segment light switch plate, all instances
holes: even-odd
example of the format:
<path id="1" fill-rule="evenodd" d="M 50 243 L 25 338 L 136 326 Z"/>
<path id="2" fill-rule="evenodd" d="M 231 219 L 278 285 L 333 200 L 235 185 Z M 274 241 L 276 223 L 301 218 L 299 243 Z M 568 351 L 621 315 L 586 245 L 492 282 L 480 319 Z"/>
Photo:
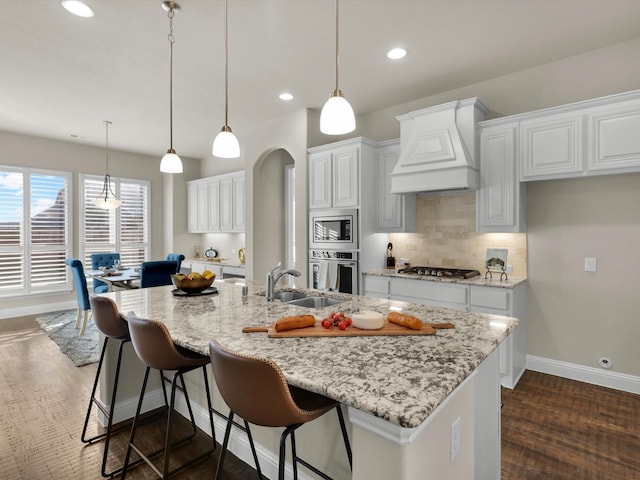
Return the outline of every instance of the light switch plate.
<path id="1" fill-rule="evenodd" d="M 586 257 L 585 259 L 584 268 L 585 272 L 596 272 L 597 270 L 597 262 L 596 258 L 592 257 Z"/>

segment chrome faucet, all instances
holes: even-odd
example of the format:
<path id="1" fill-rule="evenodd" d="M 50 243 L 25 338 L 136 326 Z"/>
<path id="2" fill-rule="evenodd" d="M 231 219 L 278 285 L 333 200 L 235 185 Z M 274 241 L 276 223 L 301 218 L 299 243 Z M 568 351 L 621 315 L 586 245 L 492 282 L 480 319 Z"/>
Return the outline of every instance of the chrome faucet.
<path id="1" fill-rule="evenodd" d="M 298 277 L 302 274 L 298 271 L 293 269 L 289 269 L 278 272 L 281 267 L 281 262 L 279 262 L 277 266 L 267 273 L 266 280 L 266 299 L 271 302 L 274 298 L 274 294 L 275 286 L 282 277 L 287 274 L 291 275 L 295 277 Z"/>

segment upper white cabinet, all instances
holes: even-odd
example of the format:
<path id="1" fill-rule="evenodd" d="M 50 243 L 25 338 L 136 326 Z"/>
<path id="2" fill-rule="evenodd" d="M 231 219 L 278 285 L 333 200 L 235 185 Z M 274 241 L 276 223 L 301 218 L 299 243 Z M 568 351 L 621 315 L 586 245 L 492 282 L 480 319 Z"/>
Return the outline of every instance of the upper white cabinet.
<path id="1" fill-rule="evenodd" d="M 244 232 L 246 223 L 245 220 L 245 179 L 244 172 L 239 172 L 233 176 L 232 203 L 233 207 L 232 216 L 232 222 L 234 231 Z"/>
<path id="2" fill-rule="evenodd" d="M 640 167 L 640 100 L 635 100 L 612 105 L 608 105 L 592 109 L 588 115 L 589 154 L 588 159 L 588 171 L 596 173 L 614 173 L 622 170 L 627 171 L 637 171 Z"/>
<path id="3" fill-rule="evenodd" d="M 520 183 L 517 170 L 518 126 L 517 121 L 505 124 L 486 127 L 480 126 L 480 187 L 477 193 L 477 232 L 525 232 L 525 184 Z"/>
<path id="4" fill-rule="evenodd" d="M 244 183 L 244 171 L 229 174 L 205 178 L 187 182 L 188 194 L 188 231 L 194 233 L 229 232 L 244 232 L 245 228 Z"/>
<path id="5" fill-rule="evenodd" d="M 377 150 L 378 158 L 378 184 L 377 207 L 377 231 L 382 232 L 415 232 L 416 226 L 416 194 L 391 194 L 391 174 L 398 160 L 400 149 L 399 139 L 381 143 Z"/>
<path id="6" fill-rule="evenodd" d="M 206 178 L 187 182 L 188 198 L 188 231 L 194 233 L 201 233 L 220 230 L 220 219 L 218 209 L 210 209 L 209 206 L 212 201 L 219 203 L 219 181 Z"/>
<path id="7" fill-rule="evenodd" d="M 599 98 L 509 117 L 509 121 L 519 122 L 519 153 L 520 181 L 526 181 L 633 172 L 640 171 L 640 90 Z"/>
<path id="8" fill-rule="evenodd" d="M 520 121 L 520 177 L 522 181 L 574 176 L 582 174 L 583 169 L 584 141 L 584 114 L 571 112 L 553 115 L 548 115 Z"/>
<path id="9" fill-rule="evenodd" d="M 330 146 L 317 147 L 309 150 L 309 209 L 355 207 L 359 206 L 359 154 L 360 150 L 357 144 L 345 145 L 342 141 L 340 146 L 335 146 L 335 149 Z"/>

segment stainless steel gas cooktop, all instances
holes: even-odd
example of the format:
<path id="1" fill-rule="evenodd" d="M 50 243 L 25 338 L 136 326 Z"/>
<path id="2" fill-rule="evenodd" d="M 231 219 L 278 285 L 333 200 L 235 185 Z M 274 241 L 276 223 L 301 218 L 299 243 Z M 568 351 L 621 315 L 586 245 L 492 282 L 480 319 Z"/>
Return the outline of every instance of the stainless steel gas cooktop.
<path id="1" fill-rule="evenodd" d="M 430 276 L 450 278 L 468 279 L 480 275 L 478 270 L 450 268 L 434 267 L 424 266 L 412 266 L 404 268 L 398 270 L 398 273 L 402 273 L 420 276 L 426 275 Z"/>

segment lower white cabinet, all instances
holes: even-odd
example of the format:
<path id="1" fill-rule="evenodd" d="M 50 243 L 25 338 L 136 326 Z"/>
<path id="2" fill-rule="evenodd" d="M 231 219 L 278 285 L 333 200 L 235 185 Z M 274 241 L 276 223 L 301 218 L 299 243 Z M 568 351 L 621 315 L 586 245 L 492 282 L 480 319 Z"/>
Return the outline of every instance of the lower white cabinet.
<path id="1" fill-rule="evenodd" d="M 397 278 L 377 275 L 363 275 L 365 296 L 388 299 L 435 306 L 518 318 L 521 322 L 518 326 L 499 348 L 501 383 L 504 387 L 514 388 L 524 372 L 526 365 L 526 282 L 522 282 L 511 288 L 473 285 L 414 279 Z"/>
<path id="2" fill-rule="evenodd" d="M 206 269 L 216 274 L 217 279 L 237 277 L 245 278 L 245 268 L 231 265 L 222 265 L 215 262 L 197 261 L 187 261 L 182 263 L 185 267 L 190 268 L 192 272 L 203 273 Z"/>
<path id="3" fill-rule="evenodd" d="M 526 283 L 522 282 L 513 288 L 501 288 L 470 285 L 469 309 L 473 312 L 492 314 L 515 317 L 521 321 L 519 325 L 500 347 L 500 362 L 501 384 L 508 388 L 514 388 L 525 370 L 526 366 Z"/>
<path id="4" fill-rule="evenodd" d="M 463 310 L 467 310 L 468 296 L 468 286 L 460 284 L 438 282 L 397 278 L 392 278 L 390 286 L 390 298 L 394 300 L 398 300 L 421 304 L 427 304 L 441 307 L 452 308 Z"/>
<path id="5" fill-rule="evenodd" d="M 363 290 L 365 296 L 387 299 L 391 298 L 390 297 L 390 278 L 384 276 L 364 275 L 363 278 L 364 282 L 364 286 Z"/>

